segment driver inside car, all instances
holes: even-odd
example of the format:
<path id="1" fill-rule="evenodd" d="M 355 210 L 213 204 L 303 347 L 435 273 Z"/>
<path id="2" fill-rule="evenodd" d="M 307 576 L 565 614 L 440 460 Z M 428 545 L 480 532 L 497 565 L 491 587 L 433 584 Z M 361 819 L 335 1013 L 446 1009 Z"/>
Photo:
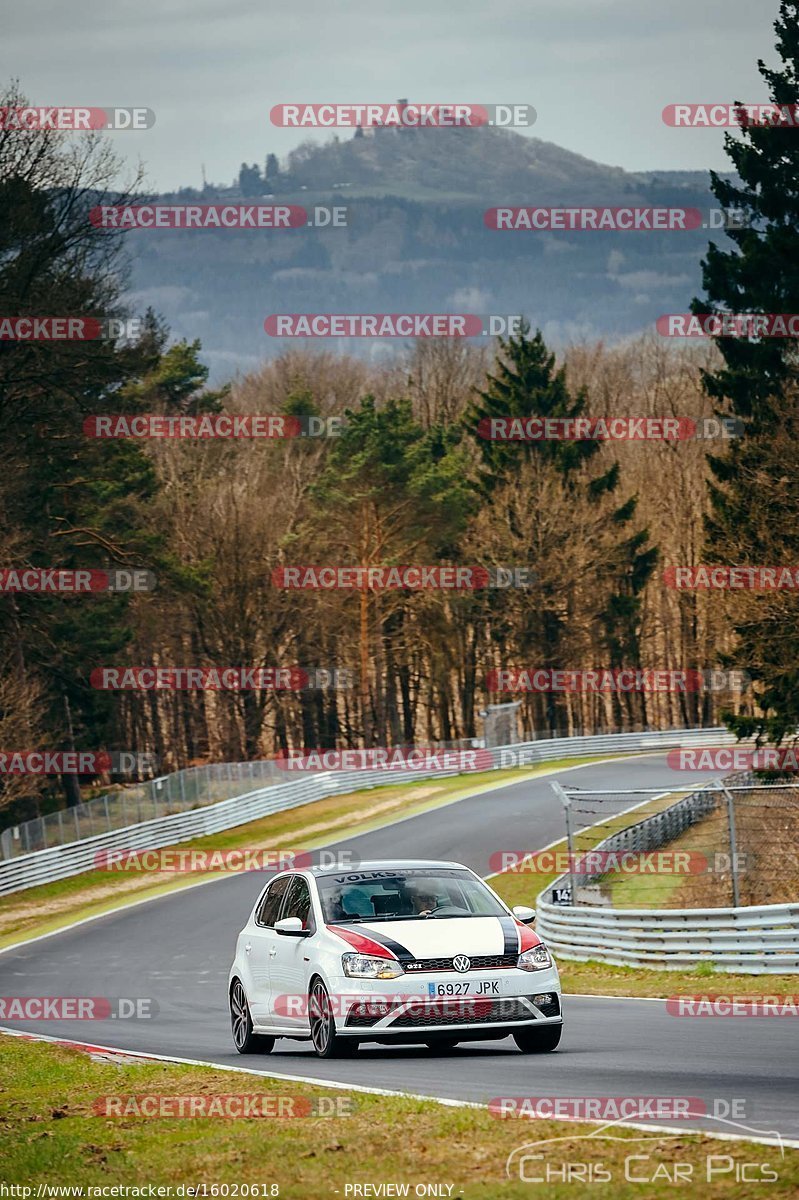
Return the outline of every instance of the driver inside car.
<path id="1" fill-rule="evenodd" d="M 419 916 L 428 916 L 437 906 L 437 898 L 433 893 L 415 890 L 411 897 L 414 913 Z"/>

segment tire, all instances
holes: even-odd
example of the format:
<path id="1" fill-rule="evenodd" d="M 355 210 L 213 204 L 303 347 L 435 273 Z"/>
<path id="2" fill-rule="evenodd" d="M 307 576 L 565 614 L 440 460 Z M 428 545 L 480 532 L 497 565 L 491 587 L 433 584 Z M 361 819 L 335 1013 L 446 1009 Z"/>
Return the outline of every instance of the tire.
<path id="1" fill-rule="evenodd" d="M 356 1052 L 358 1045 L 357 1040 L 339 1036 L 336 1032 L 336 1027 L 328 992 L 321 979 L 317 978 L 312 983 L 309 996 L 309 1017 L 312 1045 L 319 1058 L 336 1058 L 349 1057 Z"/>
<path id="2" fill-rule="evenodd" d="M 430 1052 L 436 1054 L 443 1054 L 450 1053 L 459 1043 L 457 1038 L 440 1038 L 438 1039 L 430 1039 L 425 1044 Z"/>
<path id="3" fill-rule="evenodd" d="M 520 1051 L 525 1054 L 543 1053 L 555 1050 L 561 1039 L 563 1025 L 560 1023 L 556 1025 L 550 1025 L 539 1028 L 532 1027 L 515 1031 L 513 1037 Z"/>
<path id="4" fill-rule="evenodd" d="M 230 991 L 229 1002 L 233 1040 L 237 1050 L 241 1054 L 259 1053 L 264 1054 L 271 1052 L 275 1043 L 275 1038 L 254 1033 L 249 1007 L 243 985 L 236 978 Z"/>

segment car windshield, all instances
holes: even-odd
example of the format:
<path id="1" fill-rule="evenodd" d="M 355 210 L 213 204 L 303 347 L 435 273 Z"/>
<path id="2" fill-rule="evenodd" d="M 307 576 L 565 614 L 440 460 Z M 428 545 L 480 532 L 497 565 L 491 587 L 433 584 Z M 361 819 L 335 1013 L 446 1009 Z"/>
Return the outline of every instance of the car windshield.
<path id="1" fill-rule="evenodd" d="M 325 922 L 331 924 L 364 921 L 418 920 L 496 916 L 506 916 L 506 911 L 482 883 L 464 870 L 448 869 L 389 870 L 354 872 L 340 875 L 319 877 L 317 881 Z"/>

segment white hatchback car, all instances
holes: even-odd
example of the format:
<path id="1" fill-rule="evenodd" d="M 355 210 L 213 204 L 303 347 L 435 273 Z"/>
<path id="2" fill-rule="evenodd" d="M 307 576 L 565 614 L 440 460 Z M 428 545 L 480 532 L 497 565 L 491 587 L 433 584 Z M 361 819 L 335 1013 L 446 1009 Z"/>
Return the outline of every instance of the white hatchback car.
<path id="1" fill-rule="evenodd" d="M 360 1042 L 421 1043 L 443 1052 L 461 1041 L 513 1037 L 519 1049 L 528 1054 L 556 1049 L 563 1030 L 559 971 L 542 941 L 529 926 L 535 915 L 531 909 L 517 907 L 512 911 L 473 871 L 455 862 L 390 861 L 365 863 L 356 869 L 309 868 L 275 875 L 261 893 L 239 938 L 229 978 L 229 1002 L 234 1042 L 239 1053 L 270 1052 L 277 1037 L 309 1040 L 320 1057 L 342 1056 L 355 1050 Z"/>

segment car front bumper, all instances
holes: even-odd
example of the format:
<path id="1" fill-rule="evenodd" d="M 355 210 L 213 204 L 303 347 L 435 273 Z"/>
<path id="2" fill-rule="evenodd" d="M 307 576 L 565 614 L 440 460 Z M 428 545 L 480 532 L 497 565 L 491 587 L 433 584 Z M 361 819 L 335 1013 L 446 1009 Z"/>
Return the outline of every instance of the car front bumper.
<path id="1" fill-rule="evenodd" d="M 494 1035 L 505 1036 L 520 1026 L 562 1023 L 560 983 L 556 967 L 535 972 L 525 972 L 517 968 L 461 974 L 446 972 L 404 975 L 392 980 L 359 980 L 342 976 L 330 982 L 338 1035 L 373 1040 L 423 1040 L 427 1036 L 444 1035 L 462 1038 Z"/>

